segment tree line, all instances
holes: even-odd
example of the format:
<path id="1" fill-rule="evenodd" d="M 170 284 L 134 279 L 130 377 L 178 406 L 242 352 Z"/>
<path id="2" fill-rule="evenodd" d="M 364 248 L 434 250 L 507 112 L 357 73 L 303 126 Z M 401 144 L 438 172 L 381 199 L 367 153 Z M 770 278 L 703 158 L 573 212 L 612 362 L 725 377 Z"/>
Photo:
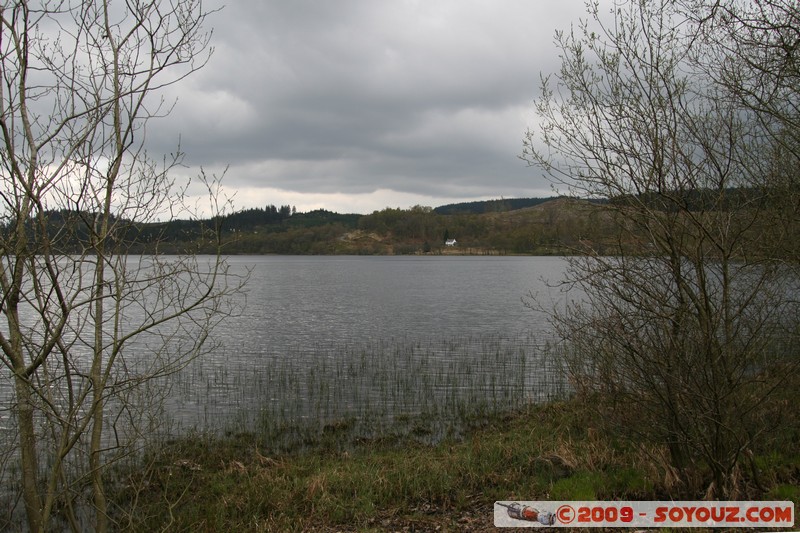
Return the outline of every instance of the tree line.
<path id="1" fill-rule="evenodd" d="M 364 255 L 441 253 L 447 240 L 455 238 L 458 244 L 449 251 L 460 253 L 479 253 L 546 255 L 571 255 L 589 253 L 615 253 L 619 235 L 607 208 L 619 209 L 641 203 L 655 210 L 674 212 L 677 208 L 651 193 L 624 195 L 605 201 L 588 201 L 564 197 L 474 202 L 438 208 L 415 206 L 407 209 L 386 208 L 367 215 L 341 214 L 321 209 L 303 213 L 290 206 L 245 209 L 205 219 L 179 220 L 141 224 L 131 221 L 116 221 L 117 231 L 108 238 L 124 243 L 129 253 L 212 253 L 218 245 L 227 254 L 355 254 Z M 46 212 L 50 243 L 66 252 L 77 252 L 88 243 L 95 214 L 62 210 Z M 739 202 L 765 207 L 770 200 L 756 189 L 729 188 L 717 209 L 730 210 Z M 673 192 L 688 212 L 702 212 L 709 209 L 717 194 L 709 189 Z M 631 234 L 624 242 L 630 252 L 641 253 L 647 246 L 645 234 Z M 353 240 L 347 237 L 357 231 L 372 237 Z M 31 219 L 27 225 L 31 240 L 36 240 Z"/>
<path id="2" fill-rule="evenodd" d="M 225 253 L 235 254 L 357 254 L 364 255 L 441 253 L 448 238 L 456 239 L 458 245 L 450 251 L 465 253 L 534 254 L 580 253 L 580 247 L 591 241 L 599 246 L 610 237 L 610 226 L 592 210 L 592 203 L 554 198 L 537 201 L 538 209 L 513 209 L 513 204 L 506 204 L 506 210 L 475 213 L 440 214 L 436 209 L 425 206 L 415 206 L 407 209 L 386 208 L 367 215 L 341 214 L 320 210 L 303 213 L 296 212 L 290 217 L 269 222 L 256 218 L 250 224 L 230 223 L 231 219 L 238 221 L 235 214 L 219 220 Z M 211 225 L 211 220 L 188 223 L 179 221 L 170 222 L 171 229 L 162 233 L 169 238 L 158 241 L 162 251 L 201 246 L 202 228 Z"/>

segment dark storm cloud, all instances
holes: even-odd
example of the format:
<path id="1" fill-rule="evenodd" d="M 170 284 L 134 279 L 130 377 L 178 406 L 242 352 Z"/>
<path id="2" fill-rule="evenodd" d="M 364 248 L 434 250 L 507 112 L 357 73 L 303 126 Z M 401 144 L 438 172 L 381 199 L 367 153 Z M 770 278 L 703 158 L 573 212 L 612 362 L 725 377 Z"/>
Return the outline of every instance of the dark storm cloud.
<path id="1" fill-rule="evenodd" d="M 554 31 L 577 21 L 583 11 L 583 0 L 547 1 L 519 0 L 469 1 L 412 1 L 390 0 L 284 1 L 236 0 L 213 17 L 215 54 L 207 67 L 175 88 L 178 104 L 170 119 L 159 125 L 156 140 L 173 144 L 180 132 L 190 165 L 217 168 L 230 165 L 226 181 L 229 187 L 320 194 L 365 194 L 381 189 L 442 199 L 517 196 L 544 191 L 549 187 L 517 158 L 541 73 L 556 70 L 559 58 L 552 43 Z"/>

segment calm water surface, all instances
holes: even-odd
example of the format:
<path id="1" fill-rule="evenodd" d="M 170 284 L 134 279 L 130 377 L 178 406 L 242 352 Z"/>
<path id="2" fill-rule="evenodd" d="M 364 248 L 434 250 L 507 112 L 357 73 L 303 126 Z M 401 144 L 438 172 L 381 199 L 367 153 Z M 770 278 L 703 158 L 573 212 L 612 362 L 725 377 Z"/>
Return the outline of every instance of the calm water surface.
<path id="1" fill-rule="evenodd" d="M 260 256 L 230 258 L 233 272 L 250 272 L 244 311 L 215 333 L 220 346 L 212 355 L 196 361 L 178 378 L 166 410 L 181 425 L 221 428 L 236 425 L 243 430 L 286 434 L 286 428 L 302 422 L 307 427 L 342 420 L 373 418 L 392 421 L 408 415 L 451 419 L 466 410 L 498 410 L 548 396 L 554 378 L 541 360 L 542 347 L 551 337 L 545 315 L 532 310 L 523 303 L 534 294 L 542 303 L 563 302 L 565 295 L 547 284 L 559 280 L 566 262 L 558 257 L 520 257 L 425 256 L 421 257 Z"/>
<path id="2" fill-rule="evenodd" d="M 566 295 L 546 283 L 559 281 L 566 263 L 562 258 L 538 257 L 404 256 L 236 256 L 229 259 L 231 273 L 250 276 L 241 299 L 242 312 L 215 330 L 213 350 L 170 378 L 165 407 L 169 433 L 193 427 L 215 430 L 237 429 L 285 436 L 293 431 L 316 431 L 339 421 L 372 419 L 394 425 L 401 416 L 449 419 L 473 412 L 512 408 L 524 402 L 548 397 L 554 378 L 542 358 L 542 346 L 552 338 L 545 316 L 526 307 L 524 301 L 534 294 L 546 307 L 549 302 L 563 302 Z M 147 363 L 151 350 L 145 337 L 129 344 L 130 361 L 139 356 Z M 0 398 L 11 398 L 11 381 L 0 381 Z M 0 433 L 10 422 L 10 412 L 0 412 Z"/>
<path id="3" fill-rule="evenodd" d="M 230 264 L 237 270 L 253 269 L 247 288 L 247 303 L 243 315 L 230 323 L 229 330 L 220 334 L 227 349 L 251 355 L 273 352 L 289 348 L 312 349 L 320 344 L 357 343 L 379 339 L 412 339 L 421 340 L 496 334 L 506 337 L 517 337 L 524 334 L 547 335 L 547 324 L 544 315 L 532 311 L 524 305 L 523 300 L 531 292 L 546 299 L 562 299 L 557 289 L 550 289 L 544 280 L 558 280 L 564 268 L 564 259 L 547 257 L 502 257 L 436 256 L 408 257 L 269 256 L 265 257 L 233 257 Z"/>

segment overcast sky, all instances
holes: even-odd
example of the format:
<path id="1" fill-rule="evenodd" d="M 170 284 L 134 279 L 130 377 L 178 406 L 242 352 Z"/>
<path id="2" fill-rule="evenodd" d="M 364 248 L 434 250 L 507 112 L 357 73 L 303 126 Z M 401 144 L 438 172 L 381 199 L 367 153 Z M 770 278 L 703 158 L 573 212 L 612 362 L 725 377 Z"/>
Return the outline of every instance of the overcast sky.
<path id="1" fill-rule="evenodd" d="M 321 208 L 342 213 L 367 213 L 387 207 L 436 206 L 457 201 L 552 195 L 549 183 L 519 159 L 525 130 L 532 125 L 532 103 L 538 92 L 540 73 L 558 69 L 558 52 L 553 43 L 555 29 L 566 29 L 584 15 L 584 0 L 233 0 L 212 17 L 214 54 L 208 66 L 177 86 L 178 102 L 172 116 L 154 125 L 159 142 L 175 145 L 179 135 L 190 173 L 202 166 L 209 173 L 229 167 L 224 184 L 234 192 L 236 208 L 262 207 L 267 204 L 296 206 L 299 211 Z M 207 8 L 221 7 L 223 0 L 206 0 Z"/>

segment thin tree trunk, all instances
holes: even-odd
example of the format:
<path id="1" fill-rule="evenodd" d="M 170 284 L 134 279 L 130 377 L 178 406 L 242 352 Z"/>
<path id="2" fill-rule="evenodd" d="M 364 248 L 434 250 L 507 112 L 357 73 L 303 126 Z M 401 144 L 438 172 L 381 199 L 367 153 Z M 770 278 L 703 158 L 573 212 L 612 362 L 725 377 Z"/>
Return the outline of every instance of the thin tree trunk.
<path id="1" fill-rule="evenodd" d="M 105 388 L 105 381 L 103 367 L 104 320 L 105 316 L 104 304 L 105 266 L 104 245 L 105 235 L 107 231 L 107 220 L 104 219 L 97 238 L 96 251 L 94 298 L 95 313 L 94 320 L 95 331 L 93 360 L 90 375 L 92 386 L 92 426 L 90 448 L 90 470 L 96 517 L 95 528 L 96 532 L 103 533 L 108 530 L 108 523 L 107 502 L 103 480 L 102 442 L 105 406 L 104 398 Z"/>
<path id="2" fill-rule="evenodd" d="M 15 386 L 18 405 L 17 410 L 17 416 L 19 436 L 23 491 L 23 498 L 29 527 L 31 532 L 38 532 L 43 531 L 42 504 L 38 486 L 38 463 L 36 447 L 37 442 L 34 425 L 34 408 L 29 384 L 27 379 L 18 373 L 15 377 Z"/>

